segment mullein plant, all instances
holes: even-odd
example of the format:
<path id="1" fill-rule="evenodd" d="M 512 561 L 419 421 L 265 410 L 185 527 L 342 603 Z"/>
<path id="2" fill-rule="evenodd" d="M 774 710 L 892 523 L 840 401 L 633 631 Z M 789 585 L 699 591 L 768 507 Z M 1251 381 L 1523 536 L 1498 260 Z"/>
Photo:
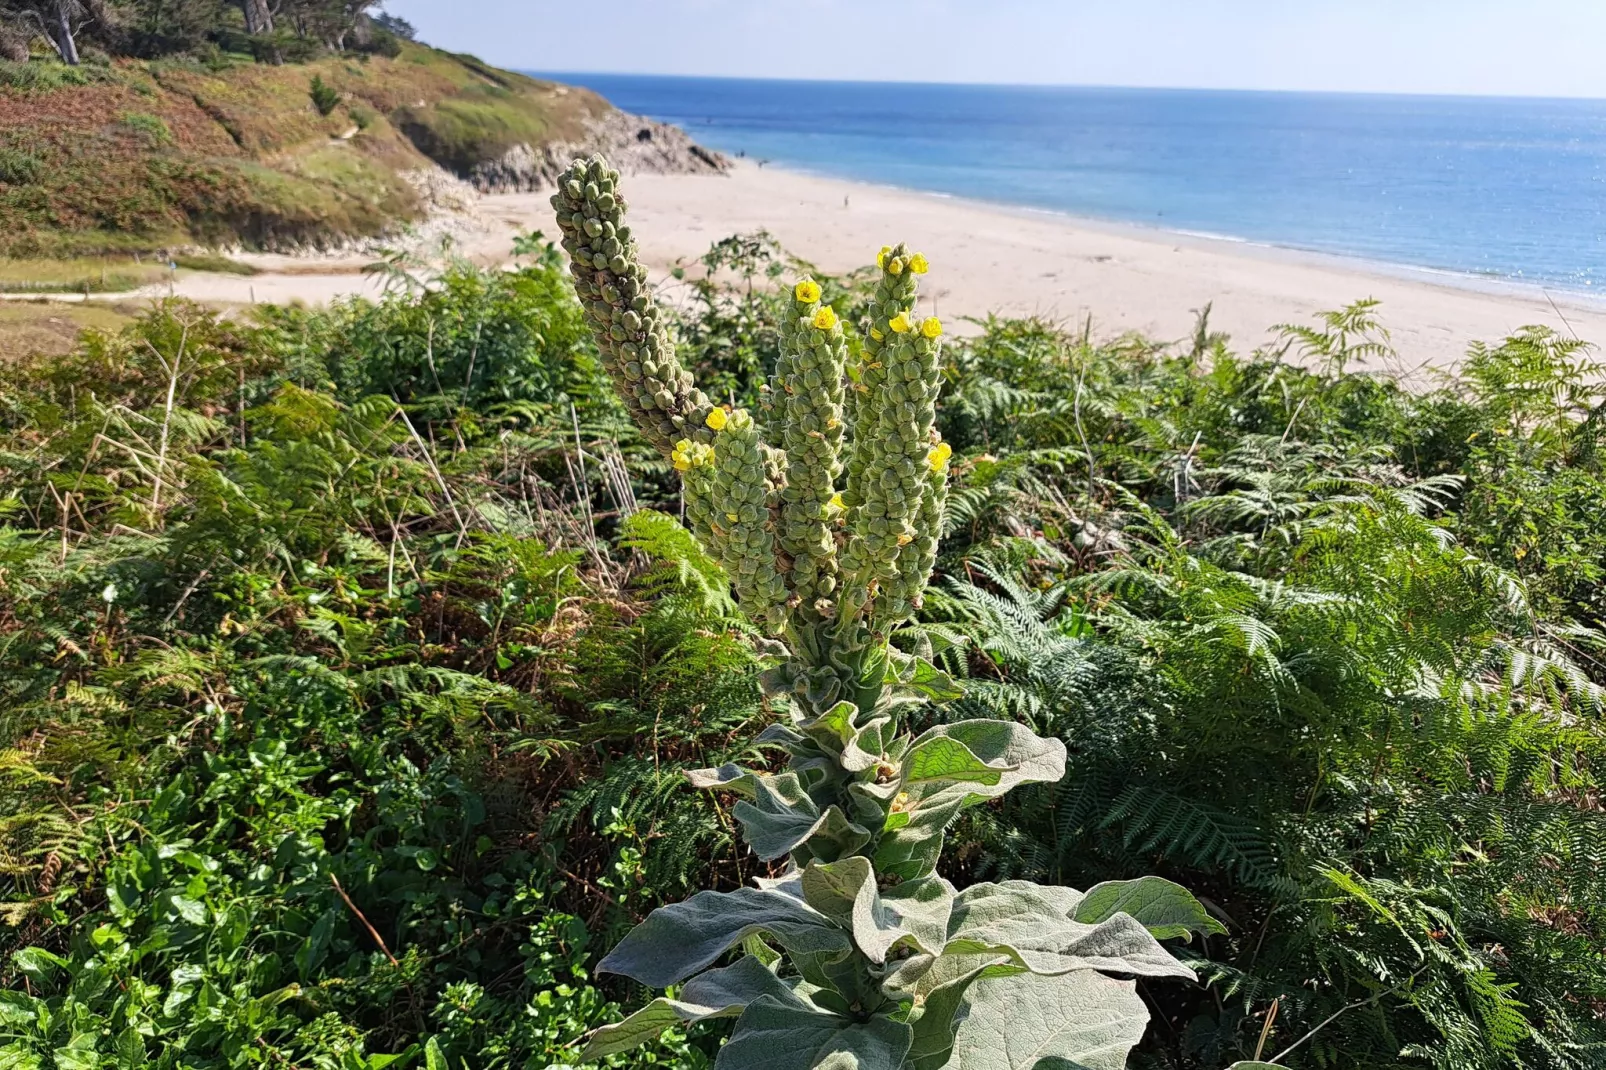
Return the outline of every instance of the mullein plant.
<path id="1" fill-rule="evenodd" d="M 1017 881 L 956 887 L 935 872 L 946 830 L 960 812 L 1025 783 L 1058 781 L 1065 771 L 1065 746 L 1008 721 L 978 720 L 941 725 L 914 736 L 902 724 L 910 706 L 958 697 L 954 682 L 928 662 L 888 642 L 918 609 L 936 558 L 951 452 L 935 430 L 942 327 L 916 314 L 918 281 L 928 262 L 902 245 L 882 249 L 871 315 L 858 345 L 810 277 L 796 282 L 763 418 L 714 404 L 678 362 L 668 320 L 655 303 L 628 224 L 617 172 L 597 156 L 569 167 L 552 197 L 578 296 L 590 318 L 604 366 L 643 434 L 680 472 L 692 531 L 730 575 L 745 613 L 765 633 L 763 686 L 791 715 L 758 737 L 790 755 L 784 773 L 730 766 L 690 773 L 692 785 L 738 796 L 734 811 L 748 845 L 779 874 L 731 892 L 706 891 L 652 912 L 599 965 L 654 989 L 679 988 L 589 1038 L 587 1062 L 636 1046 L 670 1026 L 725 1016 L 737 1021 L 715 1064 L 718 1070 L 1071 1066 L 1120 1068 L 1148 1022 L 1131 977 L 1194 977 L 1158 941 L 1220 929 L 1187 891 L 1157 877 L 1105 883 L 1084 892 Z"/>

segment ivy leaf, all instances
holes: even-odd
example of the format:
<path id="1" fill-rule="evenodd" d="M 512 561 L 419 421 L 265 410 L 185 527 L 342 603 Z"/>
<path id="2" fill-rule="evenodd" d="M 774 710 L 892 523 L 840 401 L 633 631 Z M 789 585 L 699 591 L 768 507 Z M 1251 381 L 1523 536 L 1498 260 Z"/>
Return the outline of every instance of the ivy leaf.
<path id="1" fill-rule="evenodd" d="M 714 1070 L 879 1070 L 899 1070 L 912 1041 L 912 1027 L 877 1014 L 863 1022 L 788 1005 L 767 995 L 752 1002 L 739 1018 L 731 1038 L 719 1051 Z"/>
<path id="2" fill-rule="evenodd" d="M 660 997 L 621 1021 L 595 1030 L 580 1057 L 582 1063 L 597 1061 L 605 1056 L 630 1049 L 648 1041 L 670 1026 L 713 1018 L 735 1016 L 760 996 L 769 996 L 784 1004 L 809 1009 L 808 1005 L 756 957 L 748 955 L 731 966 L 706 972 L 690 979 L 675 999 Z"/>
<path id="3" fill-rule="evenodd" d="M 1195 932 L 1203 935 L 1224 934 L 1227 929 L 1208 913 L 1195 897 L 1180 885 L 1156 876 L 1146 876 L 1133 880 L 1104 882 L 1088 890 L 1077 905 L 1072 917 L 1079 922 L 1097 924 L 1119 913 L 1125 913 L 1142 923 L 1157 940 L 1184 938 Z"/>
<path id="4" fill-rule="evenodd" d="M 731 892 L 702 891 L 683 902 L 656 909 L 609 953 L 598 966 L 599 971 L 626 975 L 651 988 L 665 988 L 705 969 L 727 950 L 753 934 L 768 933 L 792 954 L 802 969 L 810 959 L 833 959 L 850 954 L 852 946 L 847 934 L 801 900 L 777 888 L 740 888 Z"/>
<path id="5" fill-rule="evenodd" d="M 1135 982 L 1114 980 L 1092 972 L 1082 971 L 1062 976 L 983 977 L 970 987 L 949 1059 L 943 1066 L 950 1070 L 1118 1070 L 1124 1070 L 1128 1053 L 1141 1039 L 1148 1021 L 1147 1007 L 1135 993 Z"/>

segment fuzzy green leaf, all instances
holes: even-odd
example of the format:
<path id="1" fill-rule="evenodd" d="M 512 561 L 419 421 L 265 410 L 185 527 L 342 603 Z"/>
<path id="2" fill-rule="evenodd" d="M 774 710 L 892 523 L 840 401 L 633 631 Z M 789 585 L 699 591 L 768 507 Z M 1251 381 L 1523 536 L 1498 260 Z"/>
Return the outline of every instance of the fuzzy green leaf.
<path id="1" fill-rule="evenodd" d="M 808 1009 L 808 1005 L 756 957 L 748 955 L 731 966 L 703 973 L 689 981 L 675 999 L 660 997 L 621 1021 L 595 1030 L 580 1057 L 580 1062 L 593 1062 L 605 1056 L 639 1046 L 673 1025 L 736 1015 L 761 996 L 769 996 L 784 1004 Z"/>
<path id="2" fill-rule="evenodd" d="M 1143 924 L 1159 940 L 1188 937 L 1192 933 L 1207 935 L 1226 933 L 1226 928 L 1210 915 L 1192 894 L 1179 885 L 1156 876 L 1146 876 L 1133 880 L 1104 882 L 1088 890 L 1077 905 L 1072 917 L 1077 921 L 1092 924 L 1104 921 L 1118 913 L 1128 914 Z"/>
<path id="3" fill-rule="evenodd" d="M 878 888 L 870 860 L 858 855 L 829 864 L 811 864 L 802 876 L 802 890 L 807 903 L 851 932 L 858 947 L 872 962 L 883 963 L 893 948 L 905 943 L 931 955 L 940 952 L 946 941 L 946 932 L 955 892 L 949 883 L 938 876 L 903 882 L 883 893 Z"/>
<path id="4" fill-rule="evenodd" d="M 720 955 L 752 934 L 767 933 L 800 959 L 835 958 L 851 953 L 849 935 L 800 899 L 774 887 L 738 889 L 732 892 L 703 891 L 680 903 L 658 908 L 624 938 L 599 964 L 598 971 L 624 974 L 651 988 L 663 988 L 677 983 L 711 965 Z"/>
<path id="5" fill-rule="evenodd" d="M 905 780 L 912 785 L 928 786 L 943 781 L 957 781 L 943 790 L 959 794 L 971 803 L 998 796 L 1024 783 L 1056 781 L 1064 776 L 1065 748 L 1061 740 L 1038 737 L 1023 725 L 1000 720 L 971 720 L 931 728 L 912 743 L 905 766 Z M 959 744 L 965 753 L 954 750 L 950 744 Z"/>
<path id="6" fill-rule="evenodd" d="M 943 1065 L 950 1070 L 1124 1070 L 1128 1053 L 1143 1036 L 1148 1020 L 1147 1008 L 1135 993 L 1135 984 L 1084 971 L 1056 977 L 1019 976 L 982 978 L 969 988 L 963 1020 L 958 1027 L 949 1060 Z"/>
<path id="7" fill-rule="evenodd" d="M 1036 974 L 1053 975 L 1076 971 L 1097 970 L 1142 976 L 1167 976 L 1194 979 L 1194 973 L 1171 956 L 1139 921 L 1119 913 L 1095 925 L 1073 921 L 1061 912 L 1068 898 L 1027 882 L 1013 881 L 1000 884 L 980 884 L 964 890 L 955 901 L 947 952 L 984 953 L 999 952 Z"/>
<path id="8" fill-rule="evenodd" d="M 902 1066 L 913 1036 L 910 1026 L 879 1015 L 862 1022 L 787 1005 L 769 997 L 761 997 L 748 1006 L 738 1021 L 730 1040 L 719 1051 L 714 1070 L 897 1070 Z"/>

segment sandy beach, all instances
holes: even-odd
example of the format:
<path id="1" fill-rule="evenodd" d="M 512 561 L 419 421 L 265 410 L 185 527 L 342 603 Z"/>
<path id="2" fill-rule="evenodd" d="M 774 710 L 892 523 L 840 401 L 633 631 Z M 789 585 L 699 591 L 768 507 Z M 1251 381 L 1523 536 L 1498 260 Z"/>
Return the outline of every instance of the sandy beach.
<path id="1" fill-rule="evenodd" d="M 932 263 L 926 294 L 931 310 L 949 320 L 992 313 L 1039 316 L 1076 325 L 1091 316 L 1095 337 L 1135 331 L 1165 341 L 1191 336 L 1196 310 L 1211 304 L 1211 329 L 1228 332 L 1242 351 L 1265 342 L 1276 323 L 1307 322 L 1317 313 L 1366 297 L 1377 298 L 1405 371 L 1453 364 L 1474 340 L 1497 340 L 1525 325 L 1540 324 L 1606 344 L 1606 300 L 1235 242 L 1094 221 L 802 174 L 742 161 L 728 176 L 635 175 L 627 180 L 633 223 L 648 263 L 664 274 L 678 261 L 693 261 L 720 237 L 765 228 L 790 251 L 832 273 L 868 263 L 881 245 L 903 239 L 925 252 Z M 318 303 L 351 293 L 376 294 L 377 280 L 360 274 L 363 259 L 258 257 L 259 276 L 186 275 L 172 287 L 180 295 L 224 303 L 304 301 Z M 486 196 L 479 209 L 492 228 L 465 248 L 480 263 L 505 261 L 513 232 L 554 231 L 545 193 Z"/>

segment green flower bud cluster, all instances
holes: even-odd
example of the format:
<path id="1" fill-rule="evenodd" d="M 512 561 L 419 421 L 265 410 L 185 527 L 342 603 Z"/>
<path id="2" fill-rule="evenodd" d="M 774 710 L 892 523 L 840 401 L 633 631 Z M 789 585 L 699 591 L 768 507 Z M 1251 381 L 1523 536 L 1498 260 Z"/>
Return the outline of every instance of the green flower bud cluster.
<path id="1" fill-rule="evenodd" d="M 784 629 L 788 587 L 776 564 L 771 505 L 774 483 L 767 476 L 768 457 L 753 420 L 744 409 L 725 416 L 723 410 L 710 422 L 719 428 L 712 447 L 682 439 L 672 453 L 676 468 L 683 471 L 687 510 L 694 529 L 732 578 L 740 602 L 750 618 L 774 634 Z"/>
<path id="2" fill-rule="evenodd" d="M 872 303 L 869 329 L 863 340 L 860 360 L 850 370 L 852 385 L 848 400 L 848 413 L 855 437 L 847 462 L 848 478 L 843 500 L 849 508 L 863 502 L 864 467 L 869 458 L 868 445 L 862 443 L 858 429 L 874 427 L 873 417 L 868 418 L 860 406 L 886 384 L 886 378 L 881 353 L 894 333 L 889 324 L 900 315 L 911 316 L 915 307 L 917 291 L 916 271 L 908 269 L 912 256 L 906 246 L 901 243 L 896 246 L 883 248 L 877 258 L 881 272 Z"/>
<path id="3" fill-rule="evenodd" d="M 571 165 L 553 198 L 577 291 L 588 312 L 606 366 L 642 431 L 683 472 L 689 517 L 697 535 L 729 571 L 744 607 L 757 623 L 796 642 L 809 692 L 823 695 L 860 686 L 852 660 L 914 612 L 933 566 L 944 502 L 947 454 L 933 433 L 941 327 L 934 318 L 917 323 L 913 312 L 925 258 L 902 245 L 883 248 L 868 335 L 854 373 L 847 373 L 848 342 L 834 309 L 821 305 L 821 287 L 808 277 L 797 282 L 781 326 L 782 348 L 765 409 L 776 446 L 767 445 L 748 413 L 726 414 L 695 387 L 673 353 L 667 321 L 653 300 L 618 190 L 618 175 L 598 157 Z"/>
<path id="4" fill-rule="evenodd" d="M 576 291 L 591 320 L 603 362 L 619 394 L 644 435 L 666 456 L 682 437 L 708 442 L 712 435 L 703 422 L 713 406 L 678 362 L 663 315 L 651 298 L 645 267 L 640 264 L 634 239 L 623 219 L 626 206 L 618 191 L 619 175 L 598 156 L 588 161 L 578 161 L 565 172 L 550 202 L 555 210 Z"/>
<path id="5" fill-rule="evenodd" d="M 806 277 L 793 288 L 792 315 L 782 323 L 782 346 L 775 379 L 774 402 L 786 458 L 787 481 L 780 495 L 780 544 L 792 563 L 790 581 L 798 612 L 808 619 L 832 617 L 838 577 L 836 532 L 842 510 L 835 491 L 844 436 L 844 386 L 847 346 L 841 324 L 831 307 L 819 304 L 820 286 Z"/>
<path id="6" fill-rule="evenodd" d="M 857 402 L 847 490 L 843 497 L 852 534 L 842 564 L 850 580 L 845 600 L 850 607 L 862 607 L 885 628 L 908 617 L 918 607 L 934 561 L 946 490 L 946 451 L 936 460 L 935 403 L 940 387 L 939 358 L 941 328 L 934 318 L 918 325 L 911 314 L 916 294 L 916 277 L 926 270 L 925 258 L 900 246 L 883 250 L 879 258 L 882 269 L 856 388 Z"/>

